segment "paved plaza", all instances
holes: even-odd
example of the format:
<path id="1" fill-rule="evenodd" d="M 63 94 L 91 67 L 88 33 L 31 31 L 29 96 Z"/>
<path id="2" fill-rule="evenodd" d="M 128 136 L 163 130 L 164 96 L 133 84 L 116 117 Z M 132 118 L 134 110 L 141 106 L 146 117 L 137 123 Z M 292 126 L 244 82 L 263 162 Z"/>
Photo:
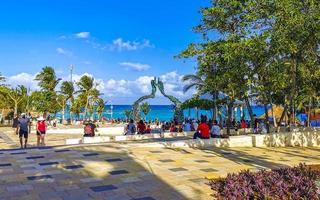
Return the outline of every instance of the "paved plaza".
<path id="1" fill-rule="evenodd" d="M 0 150 L 0 199 L 18 200 L 25 199 L 35 200 L 40 199 L 109 199 L 122 200 L 139 199 L 143 200 L 186 199 L 212 199 L 211 195 L 212 191 L 208 185 L 208 179 L 224 176 L 228 173 L 248 169 L 254 171 L 261 169 L 266 169 L 296 165 L 301 162 L 308 164 L 320 164 L 320 148 L 234 148 L 226 149 L 216 148 L 204 149 L 155 147 L 145 142 L 126 142 L 68 146 L 64 145 L 45 147 L 41 148 Z M 6 134 L 2 134 L 2 145 L 6 143 L 6 138 L 3 138 Z M 15 140 L 12 145 L 17 145 Z"/>

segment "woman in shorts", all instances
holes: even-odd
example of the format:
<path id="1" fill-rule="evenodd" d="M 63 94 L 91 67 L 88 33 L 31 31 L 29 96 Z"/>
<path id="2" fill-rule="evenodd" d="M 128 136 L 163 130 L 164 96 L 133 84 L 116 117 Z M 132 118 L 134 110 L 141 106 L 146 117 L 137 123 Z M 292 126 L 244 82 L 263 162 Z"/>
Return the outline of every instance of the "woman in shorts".
<path id="1" fill-rule="evenodd" d="M 36 126 L 37 134 L 37 144 L 38 146 L 43 145 L 45 145 L 44 139 L 45 141 L 46 126 L 46 122 L 44 118 L 43 117 L 39 117 L 41 118 L 38 118 Z M 40 142 L 41 139 L 41 144 Z"/>

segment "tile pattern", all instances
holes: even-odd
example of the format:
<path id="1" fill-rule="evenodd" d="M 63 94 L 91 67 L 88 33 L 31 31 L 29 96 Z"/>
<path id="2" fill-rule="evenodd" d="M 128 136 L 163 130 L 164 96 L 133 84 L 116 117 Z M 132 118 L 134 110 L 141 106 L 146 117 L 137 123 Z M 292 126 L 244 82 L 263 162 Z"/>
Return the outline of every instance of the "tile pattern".
<path id="1" fill-rule="evenodd" d="M 320 148 L 244 148 L 222 149 L 210 149 L 204 150 L 185 148 L 176 149 L 147 147 L 138 147 L 132 143 L 114 143 L 106 145 L 93 145 L 65 146 L 41 149 L 35 148 L 24 150 L 0 150 L 0 199 L 13 200 L 22 198 L 31 200 L 46 199 L 55 199 L 59 200 L 70 199 L 102 199 L 129 200 L 136 199 L 140 200 L 183 199 L 197 199 L 201 200 L 212 199 L 210 187 L 205 184 L 209 181 L 205 178 L 216 178 L 220 176 L 225 176 L 230 172 L 236 172 L 246 169 L 254 171 L 261 169 L 267 169 L 295 165 L 302 161 L 308 164 L 320 164 Z"/>

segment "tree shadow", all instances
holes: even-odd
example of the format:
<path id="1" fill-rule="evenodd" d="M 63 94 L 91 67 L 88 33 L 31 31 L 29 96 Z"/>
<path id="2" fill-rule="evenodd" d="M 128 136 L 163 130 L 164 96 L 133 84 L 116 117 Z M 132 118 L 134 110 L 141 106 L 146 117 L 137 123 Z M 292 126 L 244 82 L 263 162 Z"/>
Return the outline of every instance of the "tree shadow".
<path id="1" fill-rule="evenodd" d="M 224 158 L 234 162 L 238 164 L 243 164 L 259 169 L 270 169 L 286 167 L 288 166 L 280 163 L 278 163 L 269 161 L 264 157 L 250 154 L 244 151 L 237 150 L 236 148 L 208 148 L 204 150 L 207 153 L 211 153 L 217 156 L 220 156 Z"/>
<path id="2" fill-rule="evenodd" d="M 33 148 L 25 150 L 12 150 L 0 151 L 1 163 L 9 163 L 13 165 L 9 166 L 18 172 L 20 179 L 7 183 L 0 182 L 0 185 L 8 187 L 15 185 L 28 185 L 36 190 L 26 194 L 26 198 L 36 194 L 42 199 L 46 198 L 79 199 L 92 199 L 96 198 L 117 199 L 137 199 L 141 198 L 152 199 L 187 199 L 189 198 L 167 183 L 160 177 L 156 173 L 148 163 L 148 160 L 139 160 L 127 150 L 119 149 L 112 145 L 102 145 L 100 146 L 92 145 L 86 146 L 59 147 Z M 13 189 L 1 194 L 3 198 L 11 197 L 15 195 Z M 195 195 L 201 195 L 201 191 L 191 187 L 191 191 Z M 22 186 L 17 194 L 24 191 Z M 19 162 L 11 160 L 19 160 Z M 25 152 L 25 154 L 18 154 Z"/>

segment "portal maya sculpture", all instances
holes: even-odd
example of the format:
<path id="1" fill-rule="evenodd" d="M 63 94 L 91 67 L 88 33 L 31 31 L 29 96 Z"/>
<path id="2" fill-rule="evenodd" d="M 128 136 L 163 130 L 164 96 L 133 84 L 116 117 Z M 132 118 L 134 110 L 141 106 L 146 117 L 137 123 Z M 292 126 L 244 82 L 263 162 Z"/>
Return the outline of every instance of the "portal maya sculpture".
<path id="1" fill-rule="evenodd" d="M 140 112 L 140 103 L 146 100 L 151 98 L 155 98 L 155 96 L 157 89 L 158 88 L 163 96 L 167 98 L 173 103 L 175 107 L 174 112 L 174 120 L 180 123 L 184 122 L 183 121 L 183 111 L 181 107 L 182 103 L 175 97 L 170 95 L 167 95 L 164 90 L 164 85 L 162 81 L 158 78 L 155 77 L 154 80 L 151 80 L 152 91 L 150 95 L 146 95 L 141 97 L 136 101 L 134 103 L 132 107 L 133 107 L 133 113 L 132 111 L 133 118 L 135 121 L 139 121 L 141 119 Z"/>

